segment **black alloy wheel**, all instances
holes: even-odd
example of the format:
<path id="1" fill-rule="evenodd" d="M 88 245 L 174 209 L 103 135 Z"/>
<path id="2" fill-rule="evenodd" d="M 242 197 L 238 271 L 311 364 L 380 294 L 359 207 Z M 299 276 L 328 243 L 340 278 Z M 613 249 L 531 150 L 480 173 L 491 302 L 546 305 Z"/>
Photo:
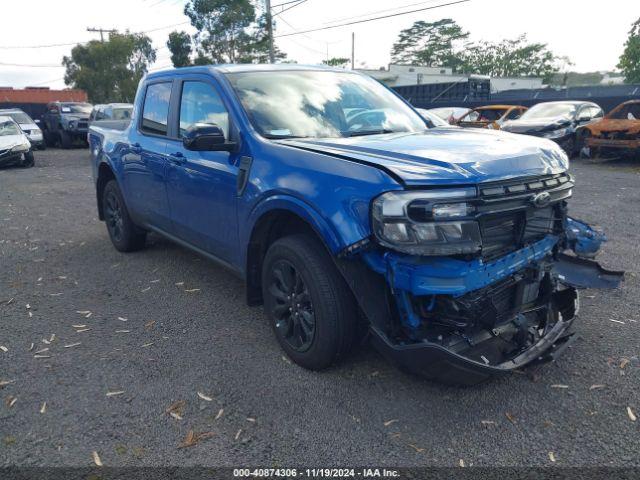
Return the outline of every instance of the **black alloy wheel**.
<path id="1" fill-rule="evenodd" d="M 269 291 L 275 300 L 272 312 L 275 323 L 275 327 L 280 333 L 285 342 L 294 350 L 298 352 L 305 352 L 310 348 L 314 340 L 316 328 L 316 318 L 312 300 L 304 280 L 294 266 L 287 260 L 282 259 L 274 263 L 271 270 L 271 278 Z"/>
<path id="2" fill-rule="evenodd" d="M 118 197 L 113 190 L 106 192 L 105 198 L 104 213 L 107 227 L 112 238 L 117 242 L 122 241 L 124 229 L 123 228 L 123 215 L 122 206 Z"/>

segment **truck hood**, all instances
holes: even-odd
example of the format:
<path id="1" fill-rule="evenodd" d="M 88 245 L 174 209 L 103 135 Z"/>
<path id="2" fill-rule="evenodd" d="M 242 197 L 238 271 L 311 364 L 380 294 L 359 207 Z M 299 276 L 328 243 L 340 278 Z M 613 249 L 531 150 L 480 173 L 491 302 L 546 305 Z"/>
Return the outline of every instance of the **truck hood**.
<path id="1" fill-rule="evenodd" d="M 450 128 L 436 128 L 418 133 L 386 134 L 348 138 L 280 140 L 280 144 L 372 165 L 387 171 L 407 185 L 468 184 L 519 177 L 562 173 L 568 169 L 568 158 L 555 143 L 545 139 L 516 135 L 489 130 L 469 130 Z"/>
<path id="2" fill-rule="evenodd" d="M 25 143 L 29 142 L 27 137 L 21 133 L 16 135 L 6 135 L 0 136 L 0 151 L 4 151 Z"/>
<path id="3" fill-rule="evenodd" d="M 605 119 L 588 126 L 589 130 L 595 135 L 600 135 L 604 133 L 619 132 L 624 132 L 630 134 L 640 134 L 640 120 L 610 119 Z"/>
<path id="4" fill-rule="evenodd" d="M 502 130 L 514 133 L 535 133 L 550 130 L 550 131 L 571 126 L 571 119 L 567 117 L 557 117 L 553 118 L 538 118 L 530 120 L 523 119 L 508 121 L 503 124 Z"/>

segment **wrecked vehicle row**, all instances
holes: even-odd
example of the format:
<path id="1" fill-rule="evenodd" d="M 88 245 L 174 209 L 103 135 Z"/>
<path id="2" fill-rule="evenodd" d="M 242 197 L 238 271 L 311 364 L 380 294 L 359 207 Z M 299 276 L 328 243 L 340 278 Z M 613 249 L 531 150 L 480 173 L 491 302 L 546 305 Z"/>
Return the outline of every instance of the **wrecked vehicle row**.
<path id="1" fill-rule="evenodd" d="M 587 152 L 590 156 L 615 155 L 621 153 L 636 156 L 640 154 L 640 100 L 632 100 L 621 104 L 604 117 L 601 121 L 592 124 L 585 127 L 582 135 L 584 139 L 584 146 L 591 151 Z"/>
<path id="2" fill-rule="evenodd" d="M 373 345 L 400 367 L 442 382 L 470 385 L 536 363 L 555 359 L 575 339 L 570 330 L 578 309 L 578 288 L 616 288 L 623 273 L 606 271 L 592 260 L 605 236 L 567 214 L 575 182 L 570 175 L 567 155 L 552 141 L 489 130 L 455 128 L 423 120 L 406 102 L 373 80 L 359 74 L 320 67 L 245 65 L 179 69 L 149 74 L 140 86 L 131 124 L 123 131 L 91 126 L 89 136 L 99 213 L 117 250 L 131 251 L 143 248 L 147 232 L 153 231 L 227 266 L 246 280 L 248 304 L 263 306 L 282 349 L 299 365 L 319 371 L 343 359 L 353 344 L 364 319 Z"/>

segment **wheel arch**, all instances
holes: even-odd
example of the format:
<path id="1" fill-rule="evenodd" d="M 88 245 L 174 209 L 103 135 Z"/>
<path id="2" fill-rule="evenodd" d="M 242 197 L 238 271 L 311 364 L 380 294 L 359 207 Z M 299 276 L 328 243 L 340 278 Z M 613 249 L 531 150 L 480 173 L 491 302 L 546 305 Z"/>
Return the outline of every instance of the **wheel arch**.
<path id="1" fill-rule="evenodd" d="M 270 245 L 277 240 L 289 235 L 304 233 L 314 236 L 326 248 L 328 253 L 333 256 L 341 249 L 341 244 L 335 231 L 322 217 L 309 206 L 298 200 L 287 200 L 281 198 L 269 200 L 269 207 L 260 208 L 252 217 L 254 218 L 248 239 L 246 253 L 244 261 L 247 296 L 247 304 L 252 305 L 259 305 L 263 303 L 261 277 L 263 260 Z"/>
<path id="2" fill-rule="evenodd" d="M 96 196 L 98 211 L 98 215 L 100 220 L 104 220 L 103 195 L 104 189 L 107 183 L 111 180 L 118 180 L 112 168 L 108 163 L 103 161 L 99 164 L 98 168 L 98 172 L 96 184 Z"/>

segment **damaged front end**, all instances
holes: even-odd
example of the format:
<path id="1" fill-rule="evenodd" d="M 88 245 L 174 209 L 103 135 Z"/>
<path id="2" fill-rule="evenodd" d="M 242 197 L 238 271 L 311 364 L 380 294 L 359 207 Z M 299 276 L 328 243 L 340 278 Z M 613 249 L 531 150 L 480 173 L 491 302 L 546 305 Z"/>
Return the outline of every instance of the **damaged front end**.
<path id="1" fill-rule="evenodd" d="M 562 174 L 481 185 L 477 188 L 397 192 L 384 195 L 374 202 L 372 222 L 377 246 L 353 251 L 339 264 L 370 323 L 374 345 L 387 357 L 405 369 L 445 383 L 471 385 L 524 366 L 555 359 L 576 338 L 568 331 L 578 310 L 578 288 L 616 288 L 624 273 L 607 271 L 591 260 L 606 238 L 587 225 L 567 216 L 566 200 L 571 196 L 573 181 L 569 175 Z"/>

